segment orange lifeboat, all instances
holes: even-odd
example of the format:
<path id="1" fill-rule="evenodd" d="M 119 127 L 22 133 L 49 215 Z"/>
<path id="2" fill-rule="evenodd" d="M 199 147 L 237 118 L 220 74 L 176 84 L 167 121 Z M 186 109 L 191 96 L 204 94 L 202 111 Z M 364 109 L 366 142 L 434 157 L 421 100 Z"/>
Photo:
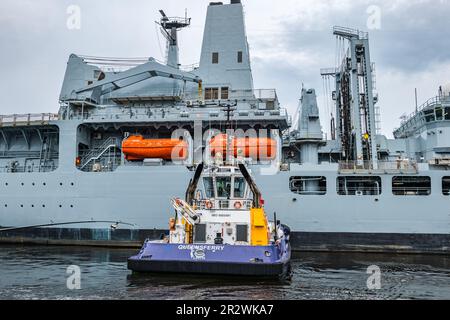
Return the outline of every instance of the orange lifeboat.
<path id="1" fill-rule="evenodd" d="M 234 157 L 240 157 L 251 158 L 257 160 L 274 160 L 276 156 L 277 144 L 275 140 L 270 138 L 259 138 L 247 137 L 239 138 L 233 137 L 231 143 L 231 147 Z M 211 139 L 209 144 L 212 156 L 219 152 L 226 156 L 227 150 L 227 134 L 220 134 Z"/>
<path id="2" fill-rule="evenodd" d="M 122 142 L 122 151 L 128 161 L 132 161 L 150 159 L 177 160 L 186 160 L 188 156 L 188 143 L 184 141 L 175 139 L 145 139 L 140 134 L 135 136 L 131 136 Z"/>

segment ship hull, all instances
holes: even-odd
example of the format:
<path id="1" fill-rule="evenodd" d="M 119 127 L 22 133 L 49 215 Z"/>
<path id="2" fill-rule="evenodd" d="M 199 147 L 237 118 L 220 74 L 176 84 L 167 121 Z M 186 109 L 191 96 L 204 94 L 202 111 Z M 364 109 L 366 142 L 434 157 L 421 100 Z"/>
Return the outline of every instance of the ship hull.
<path id="1" fill-rule="evenodd" d="M 194 173 L 182 166 L 161 166 L 157 167 L 122 167 L 113 172 L 87 173 L 74 169 L 69 171 L 58 170 L 50 173 L 0 174 L 0 225 L 4 227 L 24 227 L 44 224 L 83 221 L 112 221 L 128 223 L 133 226 L 119 225 L 117 230 L 111 229 L 111 223 L 76 224 L 62 227 L 56 225 L 51 228 L 31 228 L 0 233 L 0 241 L 5 242 L 69 245 L 140 246 L 146 238 L 157 239 L 168 227 L 167 215 L 171 212 L 170 197 L 184 197 L 185 188 Z M 382 175 L 383 191 L 379 196 L 338 196 L 334 184 L 338 176 L 334 166 L 315 166 L 295 169 L 270 175 L 256 167 L 250 169 L 265 198 L 265 208 L 269 215 L 276 211 L 278 219 L 292 228 L 292 250 L 427 253 L 450 253 L 450 216 L 449 211 L 450 197 L 439 192 L 442 177 L 448 174 L 444 171 L 425 171 L 420 173 L 433 178 L 432 195 L 423 197 L 417 196 L 395 197 L 390 189 L 393 175 Z M 304 196 L 292 193 L 289 187 L 289 177 L 302 175 L 326 176 L 328 186 L 328 194 Z"/>
<path id="2" fill-rule="evenodd" d="M 145 242 L 139 254 L 128 259 L 128 268 L 134 272 L 143 273 L 177 273 L 237 276 L 268 277 L 282 277 L 288 275 L 291 252 L 289 244 L 283 239 L 280 245 L 256 246 L 217 245 L 197 244 L 167 244 L 148 241 Z"/>
<path id="3" fill-rule="evenodd" d="M 372 233 L 303 232 L 291 232 L 291 247 L 293 252 L 355 252 L 378 253 L 433 254 L 441 254 L 446 255 L 450 254 L 450 234 L 408 234 Z M 84 246 L 140 248 L 145 239 L 159 239 L 161 234 L 167 233 L 167 230 L 147 229 L 138 230 L 134 229 L 122 229 L 118 230 L 81 228 L 33 228 L 35 229 L 10 231 L 0 234 L 0 243 L 11 244 L 59 245 L 68 246 Z"/>

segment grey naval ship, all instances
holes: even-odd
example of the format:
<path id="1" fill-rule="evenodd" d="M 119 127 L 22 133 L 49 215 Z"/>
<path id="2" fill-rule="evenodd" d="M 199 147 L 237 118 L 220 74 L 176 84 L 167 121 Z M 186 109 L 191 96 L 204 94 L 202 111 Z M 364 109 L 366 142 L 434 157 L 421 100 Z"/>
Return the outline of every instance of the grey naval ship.
<path id="1" fill-rule="evenodd" d="M 160 27 L 167 41 L 167 61 L 161 63 L 154 59 L 104 58 L 71 54 L 59 99 L 60 106 L 58 114 L 5 115 L 0 117 L 0 241 L 8 242 L 73 245 L 140 246 L 146 238 L 156 239 L 168 229 L 167 214 L 171 212 L 170 198 L 184 196 L 185 188 L 210 147 L 205 133 L 213 129 L 220 132 L 230 128 L 257 133 L 255 144 L 268 140 L 276 142 L 275 151 L 266 157 L 250 157 L 246 150 L 237 150 L 237 154 L 248 167 L 265 197 L 265 208 L 270 216 L 273 212 L 292 229 L 291 242 L 294 250 L 425 253 L 450 254 L 450 86 L 439 86 L 438 94 L 403 120 L 391 140 L 378 133 L 377 95 L 367 33 L 343 27 L 335 27 L 332 32 L 349 48 L 336 67 L 321 70 L 322 76 L 332 79 L 335 89 L 330 93 L 335 105 L 328 139 L 323 132 L 315 90 L 302 88 L 298 113 L 291 117 L 281 105 L 275 90 L 258 90 L 253 87 L 252 71 L 241 0 L 233 0 L 229 3 L 213 2 L 208 7 L 199 65 L 184 67 L 179 64 L 178 34 L 191 23 L 188 17 L 169 17 L 161 10 Z M 203 190 L 223 199 L 216 204 L 224 209 L 229 206 L 230 192 L 240 192 L 243 186 L 217 179 L 213 181 L 201 181 Z M 181 144 L 181 155 L 175 159 L 167 156 L 176 136 Z"/>

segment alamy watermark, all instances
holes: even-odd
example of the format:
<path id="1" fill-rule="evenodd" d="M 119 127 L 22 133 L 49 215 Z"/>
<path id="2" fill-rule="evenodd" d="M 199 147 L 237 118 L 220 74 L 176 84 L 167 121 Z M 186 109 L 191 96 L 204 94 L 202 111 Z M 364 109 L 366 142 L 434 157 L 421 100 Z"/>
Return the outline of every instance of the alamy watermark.
<path id="1" fill-rule="evenodd" d="M 368 15 L 367 24 L 367 28 L 370 30 L 380 30 L 381 28 L 381 21 L 382 11 L 380 6 L 376 5 L 372 5 L 367 8 L 366 12 Z"/>
<path id="2" fill-rule="evenodd" d="M 70 265 L 72 266 L 67 267 L 66 272 L 69 276 L 67 278 L 66 283 L 67 289 L 72 290 L 80 290 L 81 288 L 81 269 L 79 266 L 75 265 Z"/>
<path id="3" fill-rule="evenodd" d="M 368 278 L 366 283 L 369 290 L 380 290 L 381 288 L 381 270 L 378 266 L 374 265 L 370 265 L 367 269 L 366 273 L 370 275 Z"/>
<path id="4" fill-rule="evenodd" d="M 67 8 L 66 12 L 68 16 L 66 22 L 66 26 L 68 30 L 80 30 L 81 28 L 81 10 L 80 6 L 76 5 L 69 5 Z"/>

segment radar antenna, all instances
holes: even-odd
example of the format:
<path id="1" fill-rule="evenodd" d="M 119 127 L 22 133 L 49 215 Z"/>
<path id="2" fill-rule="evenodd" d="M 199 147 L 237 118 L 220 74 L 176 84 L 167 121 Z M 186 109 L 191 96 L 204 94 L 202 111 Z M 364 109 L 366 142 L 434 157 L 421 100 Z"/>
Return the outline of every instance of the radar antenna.
<path id="1" fill-rule="evenodd" d="M 161 32 L 167 41 L 166 64 L 175 68 L 179 68 L 179 60 L 178 37 L 178 31 L 189 26 L 191 22 L 191 18 L 187 18 L 187 10 L 185 13 L 185 17 L 168 17 L 164 11 L 165 10 L 159 10 L 162 17 L 159 22 L 155 22 L 161 27 Z"/>

